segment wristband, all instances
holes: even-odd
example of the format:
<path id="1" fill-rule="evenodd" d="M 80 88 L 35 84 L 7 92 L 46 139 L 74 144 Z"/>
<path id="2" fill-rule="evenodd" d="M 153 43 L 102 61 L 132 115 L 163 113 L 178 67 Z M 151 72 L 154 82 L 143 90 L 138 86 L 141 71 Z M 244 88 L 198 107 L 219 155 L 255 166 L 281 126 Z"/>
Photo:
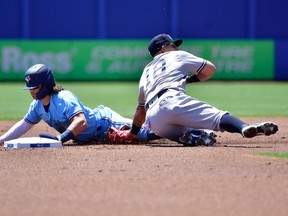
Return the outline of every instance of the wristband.
<path id="1" fill-rule="evenodd" d="M 133 122 L 132 127 L 130 131 L 132 134 L 137 135 L 141 128 L 141 127 L 136 126 Z"/>
<path id="2" fill-rule="evenodd" d="M 198 77 L 196 76 L 198 75 L 193 74 L 193 75 L 187 78 L 186 81 L 186 82 L 190 83 L 195 82 L 199 82 L 200 81 Z"/>
<path id="3" fill-rule="evenodd" d="M 141 107 L 145 107 L 145 103 L 139 103 L 138 106 Z"/>
<path id="4" fill-rule="evenodd" d="M 61 134 L 60 133 L 60 138 L 59 138 L 62 143 L 63 141 L 63 143 L 69 140 L 74 138 L 74 135 L 71 130 L 68 129 L 65 131 Z"/>

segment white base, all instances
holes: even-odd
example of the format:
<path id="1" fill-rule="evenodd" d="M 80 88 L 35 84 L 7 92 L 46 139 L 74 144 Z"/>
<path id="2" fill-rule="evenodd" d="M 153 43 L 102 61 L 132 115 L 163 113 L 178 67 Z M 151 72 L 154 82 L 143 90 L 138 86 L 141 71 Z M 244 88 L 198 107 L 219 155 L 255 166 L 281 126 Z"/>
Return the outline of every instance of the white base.
<path id="1" fill-rule="evenodd" d="M 20 138 L 7 141 L 4 142 L 4 147 L 11 148 L 57 148 L 62 147 L 62 142 L 57 140 L 39 137 L 23 137 L 25 138 Z"/>

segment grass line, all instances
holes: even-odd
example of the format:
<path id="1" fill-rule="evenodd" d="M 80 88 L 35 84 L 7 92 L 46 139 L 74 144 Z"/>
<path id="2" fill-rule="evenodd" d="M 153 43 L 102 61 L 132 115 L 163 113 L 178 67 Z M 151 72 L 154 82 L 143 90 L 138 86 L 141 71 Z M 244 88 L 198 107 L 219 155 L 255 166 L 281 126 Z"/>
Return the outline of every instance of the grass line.
<path id="1" fill-rule="evenodd" d="M 287 95 L 288 85 L 284 82 L 250 82 L 208 81 L 188 85 L 186 91 L 191 96 L 200 100 L 205 101 L 219 109 L 228 111 L 232 114 L 239 117 L 257 117 L 288 116 L 288 106 Z M 93 108 L 101 104 L 108 106 L 118 112 L 123 116 L 131 118 L 135 111 L 137 105 L 138 87 L 138 82 L 65 82 L 60 84 L 70 90 L 88 107 Z M 14 120 L 21 119 L 27 112 L 32 99 L 28 91 L 23 91 L 24 82 L 2 82 L 0 85 L 1 97 L 0 116 L 0 120 Z"/>
<path id="2" fill-rule="evenodd" d="M 288 152 L 271 152 L 267 153 L 259 153 L 255 154 L 255 155 L 267 157 L 279 158 L 288 159 Z"/>

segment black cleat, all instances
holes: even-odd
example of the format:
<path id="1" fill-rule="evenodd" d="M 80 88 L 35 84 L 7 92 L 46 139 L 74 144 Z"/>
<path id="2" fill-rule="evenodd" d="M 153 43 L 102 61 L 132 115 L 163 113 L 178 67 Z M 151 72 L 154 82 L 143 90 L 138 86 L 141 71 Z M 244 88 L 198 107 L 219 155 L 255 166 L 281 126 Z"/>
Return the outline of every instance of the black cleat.
<path id="1" fill-rule="evenodd" d="M 179 141 L 186 146 L 211 146 L 215 144 L 217 135 L 213 132 L 209 130 L 193 130 L 189 131 L 186 131 L 179 137 Z"/>
<path id="2" fill-rule="evenodd" d="M 275 123 L 271 122 L 262 122 L 264 123 L 260 123 L 249 125 L 247 125 L 242 128 L 242 135 L 247 138 L 251 138 L 257 136 L 257 135 L 261 135 L 270 136 L 271 134 L 275 134 L 278 130 L 278 126 Z"/>

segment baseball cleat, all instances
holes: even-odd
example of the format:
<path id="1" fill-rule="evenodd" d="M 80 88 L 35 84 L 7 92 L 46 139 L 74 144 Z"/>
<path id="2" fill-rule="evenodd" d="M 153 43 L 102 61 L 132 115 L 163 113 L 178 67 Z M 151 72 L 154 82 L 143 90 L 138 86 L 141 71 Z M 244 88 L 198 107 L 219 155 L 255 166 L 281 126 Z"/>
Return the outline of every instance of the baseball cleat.
<path id="1" fill-rule="evenodd" d="M 257 134 L 259 135 L 264 134 L 266 136 L 271 136 L 269 135 L 274 134 L 278 131 L 278 127 L 277 124 L 276 124 L 272 122 L 265 122 L 261 123 L 255 124 L 257 128 Z"/>
<path id="2" fill-rule="evenodd" d="M 268 136 L 272 134 L 274 134 L 278 131 L 278 127 L 275 123 L 271 122 L 262 122 L 264 123 L 259 123 L 251 125 L 247 125 L 242 128 L 242 135 L 247 138 L 251 138 L 256 136 L 259 135 L 263 135 Z"/>
<path id="3" fill-rule="evenodd" d="M 190 131 L 186 131 L 179 137 L 179 141 L 186 146 L 211 146 L 216 143 L 216 139 L 217 135 L 213 132 L 208 130 L 192 130 Z"/>
<path id="4" fill-rule="evenodd" d="M 247 138 L 251 138 L 256 136 L 257 134 L 257 126 L 255 125 L 247 125 L 243 127 L 242 130 L 242 135 Z"/>

